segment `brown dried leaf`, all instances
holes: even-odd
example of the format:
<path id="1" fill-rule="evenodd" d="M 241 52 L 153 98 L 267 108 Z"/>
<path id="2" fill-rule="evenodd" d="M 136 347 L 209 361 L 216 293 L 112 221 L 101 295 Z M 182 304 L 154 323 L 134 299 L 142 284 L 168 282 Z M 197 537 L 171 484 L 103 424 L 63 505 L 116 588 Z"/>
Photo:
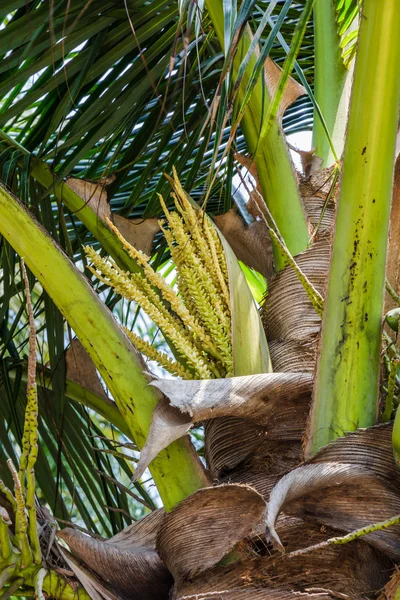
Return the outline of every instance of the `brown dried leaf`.
<path id="1" fill-rule="evenodd" d="M 166 515 L 157 537 L 157 548 L 161 557 L 173 575 L 175 580 L 194 576 L 215 565 L 235 547 L 243 538 L 247 537 L 262 520 L 265 512 L 265 501 L 255 490 L 248 486 L 240 485 L 225 485 L 212 488 L 204 488 L 192 494 Z"/>
<path id="2" fill-rule="evenodd" d="M 384 583 L 391 566 L 390 562 L 365 543 L 357 541 L 349 546 L 328 547 L 323 552 L 294 556 L 289 554 L 278 557 L 274 555 L 240 562 L 225 567 L 217 566 L 190 580 L 182 580 L 175 582 L 173 600 L 196 599 L 250 600 L 254 598 L 265 600 L 311 600 L 333 598 L 357 600 L 372 598 Z"/>
<path id="3" fill-rule="evenodd" d="M 62 557 L 75 575 L 77 579 L 82 585 L 92 600 L 124 600 L 121 596 L 115 594 L 109 590 L 101 583 L 97 577 L 82 565 L 79 562 L 73 555 L 60 545 L 58 545 L 59 550 Z"/>
<path id="4" fill-rule="evenodd" d="M 154 517 L 152 513 L 150 526 L 139 526 L 139 532 L 137 543 L 135 543 L 135 524 L 129 528 L 129 534 L 120 534 L 106 541 L 98 540 L 87 536 L 75 530 L 67 528 L 63 530 L 58 534 L 68 545 L 72 553 L 88 567 L 105 585 L 115 591 L 122 600 L 167 600 L 172 582 L 170 574 L 154 550 L 148 547 L 154 534 L 154 527 L 158 526 L 160 516 Z"/>
<path id="5" fill-rule="evenodd" d="M 257 558 L 251 557 L 224 567 L 218 565 L 189 580 L 180 580 L 175 583 L 173 598 L 181 600 L 185 598 L 202 598 L 247 599 L 251 598 L 293 600 L 300 598 L 310 599 L 318 597 L 350 599 L 374 597 L 375 592 L 383 586 L 392 566 L 391 561 L 367 544 L 360 540 L 346 546 L 326 546 L 315 553 L 307 553 L 300 555 L 293 552 L 325 541 L 337 533 L 332 529 L 316 525 L 293 517 L 281 516 L 277 524 L 277 531 L 287 551 L 284 555 L 277 556 L 265 541 L 257 528 L 253 539 L 262 555 Z"/>
<path id="6" fill-rule="evenodd" d="M 160 231 L 160 227 L 158 219 L 154 218 L 142 219 L 128 219 L 114 213 L 113 218 L 113 222 L 127 241 L 138 250 L 142 251 L 147 255 L 151 255 L 155 235 Z"/>
<path id="7" fill-rule="evenodd" d="M 289 106 L 295 102 L 299 97 L 307 93 L 304 87 L 291 77 L 290 76 L 288 81 L 281 100 L 278 113 L 278 117 L 282 118 L 282 117 Z M 277 65 L 276 65 L 272 59 L 268 57 L 264 67 L 265 71 L 267 84 L 271 97 L 273 97 L 275 93 L 282 74 L 282 69 Z"/>
<path id="8" fill-rule="evenodd" d="M 274 547 L 283 552 L 284 548 L 275 529 L 275 522 L 281 511 L 286 506 L 303 495 L 313 495 L 323 487 L 328 495 L 327 488 L 348 484 L 353 478 L 357 479 L 358 484 L 362 482 L 368 483 L 368 474 L 364 473 L 361 467 L 344 463 L 325 463 L 321 464 L 315 464 L 295 469 L 280 479 L 271 492 L 268 504 L 268 512 L 266 521 L 270 539 Z"/>
<path id="9" fill-rule="evenodd" d="M 250 455 L 236 466 L 233 470 L 220 473 L 219 478 L 220 482 L 244 483 L 252 486 L 268 500 L 271 491 L 274 486 L 281 477 L 292 469 L 297 467 L 301 461 L 302 455 L 302 447 L 301 438 L 294 440 L 285 440 L 269 439 L 268 432 L 264 432 L 264 436 L 258 439 L 258 444 Z M 246 423 L 242 420 L 242 428 Z"/>
<path id="10" fill-rule="evenodd" d="M 310 374 L 304 373 L 267 373 L 223 379 L 201 380 L 183 380 L 159 379 L 150 384 L 157 388 L 169 399 L 170 405 L 191 416 L 193 423 L 220 416 L 239 416 L 264 426 L 269 426 L 272 431 L 276 431 L 275 420 L 279 412 L 278 418 L 281 425 L 281 437 L 291 436 L 293 431 L 297 434 L 299 430 L 299 419 L 308 408 L 309 396 L 312 389 L 312 378 Z"/>
<path id="11" fill-rule="evenodd" d="M 211 380 L 174 380 L 162 379 L 151 382 L 169 399 L 169 406 L 165 401 L 161 401 L 154 411 L 148 437 L 135 472 L 135 481 L 141 476 L 151 460 L 164 448 L 187 433 L 193 423 L 221 416 L 236 416 L 251 421 L 266 428 L 280 439 L 298 439 L 303 433 L 308 412 L 313 379 L 310 374 L 295 373 L 277 374 L 268 374 L 255 375 Z"/>
<path id="12" fill-rule="evenodd" d="M 66 185 L 72 189 L 76 194 L 80 196 L 85 203 L 87 205 L 94 211 L 101 220 L 105 220 L 106 217 L 111 219 L 111 210 L 107 198 L 107 193 L 106 188 L 108 184 L 112 182 L 112 178 L 105 179 L 98 181 L 91 181 L 72 177 L 67 179 Z"/>
<path id="13" fill-rule="evenodd" d="M 320 451 L 313 459 L 286 475 L 276 484 L 271 493 L 268 505 L 267 524 L 272 541 L 279 547 L 279 538 L 275 530 L 275 522 L 281 511 L 303 517 L 324 525 L 331 526 L 340 531 L 349 532 L 380 521 L 388 519 L 400 513 L 400 473 L 396 467 L 393 457 L 391 443 L 392 423 L 360 430 L 339 438 Z M 385 530 L 372 532 L 365 539 L 370 544 L 395 560 L 400 560 L 400 526 L 394 526 Z"/>
<path id="14" fill-rule="evenodd" d="M 138 250 L 140 250 L 146 254 L 150 254 L 155 236 L 160 230 L 158 220 L 154 218 L 144 219 L 129 219 L 112 213 L 107 198 L 107 186 L 115 179 L 111 177 L 98 181 L 91 181 L 75 178 L 68 178 L 66 184 L 76 193 L 80 196 L 85 203 L 97 214 L 98 218 L 104 221 L 108 218 L 113 221 L 125 239 Z"/>
<path id="15" fill-rule="evenodd" d="M 78 384 L 84 388 L 92 392 L 101 398 L 108 400 L 108 398 L 101 383 L 97 373 L 96 368 L 91 358 L 77 338 L 74 338 L 71 343 L 65 354 L 66 368 L 66 378 Z"/>
<path id="16" fill-rule="evenodd" d="M 204 426 L 205 434 L 205 454 L 207 465 L 213 478 L 220 479 L 229 474 L 245 461 L 252 459 L 257 448 L 263 443 L 265 435 L 264 428 L 255 424 L 243 421 L 242 419 L 233 417 L 226 417 L 222 418 L 214 418 L 205 422 Z"/>
<path id="17" fill-rule="evenodd" d="M 266 226 L 263 221 L 255 221 L 247 226 L 236 210 L 232 209 L 226 213 L 215 216 L 214 221 L 230 245 L 236 256 L 240 260 L 250 267 L 256 270 L 268 279 L 273 273 L 273 266 L 272 243 Z"/>
<path id="18" fill-rule="evenodd" d="M 158 530 L 164 518 L 165 511 L 162 508 L 151 513 L 122 530 L 106 542 L 108 543 L 117 544 L 120 549 L 136 551 L 139 548 L 145 550 L 151 550 L 155 551 L 156 547 L 156 539 Z"/>

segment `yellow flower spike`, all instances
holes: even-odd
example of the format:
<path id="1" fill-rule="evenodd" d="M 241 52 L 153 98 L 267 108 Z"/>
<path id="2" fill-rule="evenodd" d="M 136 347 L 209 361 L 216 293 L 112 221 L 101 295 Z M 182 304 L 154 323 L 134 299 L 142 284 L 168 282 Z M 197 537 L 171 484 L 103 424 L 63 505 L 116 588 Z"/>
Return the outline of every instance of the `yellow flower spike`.
<path id="1" fill-rule="evenodd" d="M 177 243 L 182 253 L 182 258 L 179 262 L 185 264 L 190 260 L 196 269 L 201 270 L 201 276 L 205 288 L 210 295 L 218 299 L 218 305 L 221 306 L 220 297 L 223 289 L 217 276 L 215 281 L 212 275 L 217 269 L 214 261 L 205 260 L 206 255 L 209 259 L 212 254 L 212 249 L 204 243 L 204 232 L 202 237 L 205 250 L 197 253 L 192 240 L 190 236 L 184 231 L 183 227 L 179 226 L 180 220 L 177 214 L 171 216 L 171 225 Z M 223 311 L 229 319 L 230 311 L 224 308 Z M 225 288 L 229 302 L 229 295 L 227 286 L 225 282 Z"/>
<path id="2" fill-rule="evenodd" d="M 191 373 L 184 369 L 184 367 L 177 362 L 172 360 L 168 355 L 159 351 L 150 344 L 128 329 L 124 327 L 124 329 L 128 336 L 140 352 L 147 356 L 148 359 L 156 361 L 161 366 L 171 373 L 176 375 L 184 379 L 194 379 Z"/>
<path id="3" fill-rule="evenodd" d="M 179 244 L 178 248 L 171 244 L 172 237 L 168 230 L 165 234 L 170 247 L 172 256 L 177 267 L 178 275 L 178 288 L 184 290 L 186 297 L 190 297 L 192 308 L 194 307 L 198 318 L 218 349 L 219 353 L 226 357 L 226 352 L 221 353 L 221 342 L 226 336 L 230 337 L 231 326 L 229 313 L 221 302 L 219 291 L 209 277 L 209 272 L 194 251 L 192 243 L 179 227 L 175 227 L 175 221 L 180 218 L 175 214 L 171 222 Z M 197 279 L 193 282 L 194 273 L 198 274 Z"/>
<path id="4" fill-rule="evenodd" d="M 230 296 L 228 286 L 229 286 L 228 279 L 228 275 L 224 252 L 218 235 L 208 222 L 208 218 L 204 217 L 204 231 L 207 237 L 213 260 L 213 264 L 215 265 L 215 270 L 221 289 L 224 300 L 225 298 L 226 305 L 230 313 Z"/>
<path id="5" fill-rule="evenodd" d="M 221 271 L 216 251 L 207 241 L 205 226 L 208 225 L 208 218 L 202 211 L 196 212 L 185 197 L 184 205 L 188 209 L 183 215 L 184 222 L 175 214 L 176 221 L 181 220 L 182 225 L 181 230 L 184 234 L 188 235 L 192 242 L 193 251 L 206 268 L 210 278 L 214 285 L 218 290 L 220 287 L 225 299 L 228 298 L 228 306 L 229 304 L 229 294 L 225 295 L 228 290 L 227 270 L 225 266 L 226 281 L 223 281 L 223 275 Z M 219 245 L 220 253 L 224 261 L 224 255 L 222 246 L 218 238 L 216 245 Z M 176 194 L 171 194 L 175 201 L 175 204 L 178 208 L 179 204 Z"/>
<path id="6" fill-rule="evenodd" d="M 149 358 L 156 361 L 172 373 L 185 378 L 194 377 L 205 378 L 231 376 L 233 368 L 230 307 L 229 303 L 227 266 L 224 262 L 224 253 L 221 241 L 208 222 L 208 217 L 199 215 L 181 186 L 174 169 L 174 200 L 176 211 L 169 211 L 162 195 L 157 194 L 166 218 L 158 222 L 164 234 L 177 270 L 178 293 L 149 264 L 149 257 L 132 247 L 112 223 L 108 220 L 108 225 L 117 236 L 126 252 L 142 267 L 143 273 L 132 274 L 124 271 L 110 260 L 99 256 L 91 247 L 85 249 L 91 263 L 90 270 L 105 284 L 114 288 L 116 292 L 125 298 L 137 302 L 160 329 L 165 337 L 174 347 L 174 353 L 182 356 L 183 364 L 174 361 L 131 332 L 127 333 L 138 349 Z"/>
<path id="7" fill-rule="evenodd" d="M 175 240 L 171 231 L 166 229 L 162 228 L 166 241 L 170 249 L 172 259 L 175 265 L 177 271 L 178 287 L 179 292 L 181 295 L 185 305 L 192 315 L 196 317 L 201 321 L 201 315 L 196 314 L 196 309 L 192 294 L 188 291 L 188 287 L 184 279 L 180 273 L 181 268 L 185 263 L 185 258 L 184 254 L 179 247 L 175 245 Z"/>
<path id="8" fill-rule="evenodd" d="M 187 194 L 183 188 L 180 182 L 175 168 L 173 166 L 173 179 L 177 195 L 172 194 L 175 200 L 175 204 L 178 208 L 180 202 L 184 210 L 180 210 L 183 214 L 184 219 L 188 221 L 193 230 L 193 236 L 204 259 L 209 267 L 211 264 L 211 274 L 214 270 L 219 271 L 218 266 L 222 272 L 218 276 L 225 299 L 229 300 L 226 305 L 230 305 L 228 286 L 228 271 L 225 256 L 222 245 L 217 232 L 214 227 L 210 227 L 210 222 L 208 217 L 204 211 L 196 211 L 192 205 Z M 209 257 L 208 244 L 212 250 L 214 248 L 218 257 L 217 261 L 209 261 Z M 209 244 L 205 243 L 203 235 L 198 236 L 197 234 L 200 229 L 205 232 L 208 238 Z"/>
<path id="9" fill-rule="evenodd" d="M 174 317 L 163 303 L 162 299 L 154 290 L 147 279 L 139 274 L 132 275 L 114 268 L 96 253 L 90 255 L 95 268 L 89 267 L 99 280 L 115 289 L 118 294 L 127 299 L 137 302 L 148 315 L 160 328 L 165 336 L 169 338 L 181 356 L 200 374 L 205 378 L 211 377 L 211 373 L 206 367 L 202 354 L 192 342 L 189 333 L 185 330 L 181 321 Z"/>
<path id="10" fill-rule="evenodd" d="M 202 269 L 203 277 L 207 291 L 210 289 L 213 293 L 218 295 L 218 287 L 215 286 L 211 276 L 211 269 L 206 266 L 203 256 L 199 256 L 194 246 L 193 241 L 190 236 L 185 231 L 180 220 L 178 214 L 171 215 L 171 226 L 173 229 L 173 234 L 181 255 L 177 265 L 178 269 L 180 264 L 187 265 L 189 261 L 197 268 Z M 175 257 L 179 253 L 175 250 Z"/>
<path id="11" fill-rule="evenodd" d="M 204 291 L 201 279 L 196 271 L 188 267 L 182 268 L 182 276 L 184 277 L 195 303 L 198 314 L 200 314 L 204 325 L 210 333 L 210 337 L 214 340 L 217 345 L 218 349 L 224 358 L 231 355 L 230 328 L 228 323 L 221 323 L 217 317 L 210 303 L 208 295 Z M 230 349 L 227 352 L 227 343 Z"/>
<path id="12" fill-rule="evenodd" d="M 169 219 L 171 214 L 167 207 L 163 197 L 160 193 L 157 193 L 158 199 L 159 197 L 160 204 L 162 208 L 167 221 L 169 222 Z"/>
<path id="13" fill-rule="evenodd" d="M 18 492 L 21 496 L 28 513 L 29 520 L 20 516 L 21 522 L 21 536 L 29 530 L 29 540 L 33 555 L 34 562 L 39 565 L 42 560 L 40 545 L 37 529 L 35 497 L 35 478 L 34 469 L 38 454 L 38 404 L 36 380 L 36 332 L 28 278 L 23 258 L 21 261 L 21 267 L 25 289 L 29 323 L 29 348 L 27 378 L 27 401 L 22 442 L 22 450 L 18 478 L 19 483 Z M 25 497 L 25 476 L 27 481 L 26 498 Z"/>

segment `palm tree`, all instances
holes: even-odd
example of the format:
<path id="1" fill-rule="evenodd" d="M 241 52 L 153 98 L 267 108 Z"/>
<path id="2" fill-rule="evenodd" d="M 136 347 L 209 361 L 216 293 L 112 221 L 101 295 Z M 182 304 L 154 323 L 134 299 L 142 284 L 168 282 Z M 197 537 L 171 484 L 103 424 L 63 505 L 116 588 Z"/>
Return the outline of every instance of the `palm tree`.
<path id="1" fill-rule="evenodd" d="M 382 588 L 387 598 L 398 594 L 400 479 L 397 468 L 400 423 L 391 421 L 398 402 L 398 341 L 399 295 L 398 240 L 399 171 L 395 149 L 400 93 L 400 47 L 396 38 L 400 9 L 397 0 L 386 0 L 384 9 L 376 0 L 247 0 L 242 2 L 153 0 L 46 2 L 42 0 L 6 0 L 0 7 L 0 87 L 1 381 L 0 588 L 4 597 L 94 598 L 229 598 L 373 598 Z M 303 174 L 294 171 L 285 134 L 313 127 L 313 152 L 300 152 Z M 143 353 L 179 377 L 169 378 L 143 361 Z M 250 290 L 262 301 L 261 319 Z M 142 475 L 148 466 L 153 479 L 146 482 Z M 168 284 L 175 275 L 180 294 Z M 20 256 L 30 270 L 25 278 Z"/>

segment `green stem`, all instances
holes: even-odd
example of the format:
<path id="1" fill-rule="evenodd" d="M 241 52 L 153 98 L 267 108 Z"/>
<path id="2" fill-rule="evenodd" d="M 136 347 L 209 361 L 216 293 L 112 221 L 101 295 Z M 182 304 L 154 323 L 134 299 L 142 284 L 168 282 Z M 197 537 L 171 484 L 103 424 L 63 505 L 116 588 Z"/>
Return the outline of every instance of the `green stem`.
<path id="1" fill-rule="evenodd" d="M 331 545 L 344 545 L 371 533 L 384 530 L 388 528 L 400 524 L 400 515 L 396 515 L 390 519 L 376 523 L 367 525 L 363 527 L 353 531 L 346 535 L 338 537 L 334 537 L 314 545 L 294 551 L 285 556 L 291 557 L 298 556 L 312 552 L 319 551 Z"/>
<path id="2" fill-rule="evenodd" d="M 366 0 L 362 17 L 350 113 L 335 236 L 322 331 L 321 352 L 318 367 L 306 449 L 306 455 L 312 455 L 331 440 L 350 430 L 373 425 L 377 419 L 379 365 L 386 254 L 400 92 L 400 45 L 398 41 L 398 24 L 400 20 L 400 3 L 396 0 L 387 0 L 384 11 L 376 0 Z"/>
<path id="3" fill-rule="evenodd" d="M 254 89 L 241 123 L 248 150 L 254 157 L 263 196 L 292 255 L 296 255 L 306 249 L 308 244 L 308 228 L 291 158 L 278 120 L 274 119 L 269 129 L 263 144 L 259 147 L 259 139 L 263 123 L 262 116 L 267 115 L 271 99 L 260 78 Z M 221 0 L 206 0 L 207 9 L 213 24 L 214 30 L 223 49 L 225 45 L 224 36 L 224 18 Z M 233 80 L 237 77 L 241 62 L 251 44 L 250 31 L 245 28 L 233 63 Z M 247 66 L 238 92 L 238 104 L 242 102 L 246 88 L 257 61 L 255 53 Z M 279 270 L 286 264 L 279 250 L 275 254 L 276 266 Z"/>
<path id="4" fill-rule="evenodd" d="M 388 292 L 394 301 L 400 306 L 400 297 L 393 288 L 387 279 L 386 280 L 386 284 L 385 282 L 387 292 Z"/>
<path id="5" fill-rule="evenodd" d="M 123 249 L 117 237 L 110 229 L 107 225 L 86 202 L 63 181 L 55 184 L 56 176 L 48 166 L 42 161 L 32 157 L 32 165 L 29 174 L 47 190 L 51 191 L 57 199 L 65 204 L 70 211 L 78 216 L 80 220 L 101 244 L 102 248 L 110 255 L 111 255 L 120 267 L 134 273 L 142 271 L 136 261 L 130 257 Z M 0 140 L 17 149 L 22 153 L 29 156 L 30 152 L 10 137 L 4 132 L 0 130 Z"/>
<path id="6" fill-rule="evenodd" d="M 323 115 L 337 155 L 340 159 L 343 152 L 350 96 L 351 71 L 344 66 L 340 47 L 340 40 L 336 20 L 336 8 L 337 0 L 318 0 L 314 6 L 315 73 L 315 97 Z M 316 149 L 317 155 L 322 158 L 324 167 L 331 166 L 335 161 L 324 127 L 317 115 L 315 113 L 313 133 L 313 145 Z"/>
<path id="7" fill-rule="evenodd" d="M 158 401 L 156 393 L 143 373 L 143 362 L 109 311 L 99 299 L 84 277 L 20 202 L 0 185 L 0 231 L 19 254 L 25 258 L 27 264 L 49 294 L 76 333 L 101 374 L 138 446 L 142 448 L 146 439 L 153 411 Z M 194 450 L 186 438 L 171 445 L 152 462 L 151 472 L 167 511 L 187 496 L 208 483 L 200 462 Z"/>
<path id="8" fill-rule="evenodd" d="M 398 467 L 400 468 L 400 404 L 397 409 L 393 428 L 392 439 L 393 452 L 395 461 Z"/>
<path id="9" fill-rule="evenodd" d="M 5 513 L 5 509 L 0 506 L 0 549 L 2 561 L 8 561 L 12 554 L 12 546 L 10 541 L 9 532 L 9 527 L 11 523 L 8 517 Z"/>

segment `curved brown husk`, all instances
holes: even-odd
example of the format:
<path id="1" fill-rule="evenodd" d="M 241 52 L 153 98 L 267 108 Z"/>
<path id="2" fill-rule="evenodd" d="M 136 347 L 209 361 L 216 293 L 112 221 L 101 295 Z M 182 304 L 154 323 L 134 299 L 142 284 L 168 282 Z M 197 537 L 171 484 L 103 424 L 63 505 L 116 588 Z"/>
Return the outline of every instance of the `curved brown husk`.
<path id="1" fill-rule="evenodd" d="M 92 538 L 73 529 L 68 528 L 61 531 L 59 535 L 67 544 L 74 557 L 78 559 L 95 574 L 96 580 L 102 582 L 105 588 L 110 589 L 122 600 L 167 600 L 172 583 L 172 578 L 168 570 L 155 551 L 155 539 L 164 515 L 163 511 L 159 511 L 152 514 L 126 529 L 110 539 L 105 541 Z"/>

